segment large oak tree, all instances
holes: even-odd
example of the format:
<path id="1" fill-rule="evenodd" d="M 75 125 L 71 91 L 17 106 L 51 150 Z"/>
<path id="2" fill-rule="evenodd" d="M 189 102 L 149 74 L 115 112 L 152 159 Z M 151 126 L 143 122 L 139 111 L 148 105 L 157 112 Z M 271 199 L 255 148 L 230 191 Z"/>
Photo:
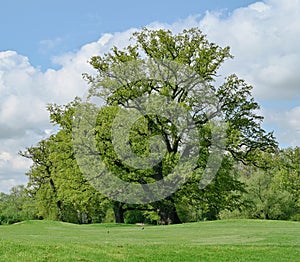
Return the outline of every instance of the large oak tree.
<path id="1" fill-rule="evenodd" d="M 168 118 L 165 113 L 168 109 L 176 111 L 174 103 L 184 108 L 189 118 L 189 123 L 196 130 L 197 136 L 193 137 L 199 157 L 189 180 L 182 189 L 169 195 L 165 199 L 157 201 L 151 206 L 157 208 L 163 222 L 181 223 L 176 210 L 176 204 L 180 203 L 182 195 L 188 195 L 192 198 L 202 199 L 206 196 L 218 196 L 209 198 L 208 218 L 215 219 L 222 208 L 226 208 L 231 205 L 238 205 L 237 197 L 228 197 L 228 192 L 236 192 L 242 189 L 242 185 L 223 169 L 230 169 L 230 158 L 245 164 L 260 165 L 260 152 L 272 150 L 276 145 L 273 135 L 264 131 L 261 126 L 263 117 L 258 114 L 259 105 L 255 102 L 251 94 L 252 87 L 234 74 L 224 78 L 224 82 L 218 86 L 220 79 L 218 72 L 221 65 L 228 59 L 232 58 L 229 47 L 221 47 L 208 41 L 203 33 L 198 29 L 185 30 L 181 33 L 175 35 L 169 30 L 149 30 L 145 28 L 132 36 L 133 43 L 122 50 L 115 47 L 107 54 L 92 57 L 90 63 L 97 72 L 93 75 L 84 75 L 90 85 L 90 97 L 102 97 L 105 106 L 100 112 L 95 129 L 95 134 L 97 138 L 97 149 L 106 165 L 123 180 L 133 183 L 139 183 L 143 185 L 166 179 L 179 162 L 179 158 L 184 155 L 188 158 L 194 156 L 190 143 L 189 153 L 185 150 L 188 146 L 185 137 L 186 133 L 180 131 L 174 123 L 181 117 L 176 115 L 177 119 Z M 124 111 L 126 113 L 133 108 L 142 112 L 141 117 L 133 123 L 130 129 L 127 142 L 130 146 L 130 150 L 142 159 L 146 159 L 152 157 L 151 138 L 160 136 L 166 150 L 160 161 L 147 168 L 138 168 L 123 160 L 132 156 L 120 141 L 126 139 L 126 133 L 118 133 L 120 137 L 113 137 L 114 129 L 124 128 L 125 123 L 115 124 L 116 117 Z M 226 123 L 226 140 L 223 146 L 223 156 L 226 161 L 219 165 L 219 178 L 206 183 L 218 183 L 206 188 L 199 188 L 199 184 L 203 178 L 214 141 L 212 124 L 214 120 Z M 157 108 L 164 108 L 164 100 L 150 100 L 155 95 L 166 98 L 167 109 L 160 111 L 163 116 L 147 110 L 150 104 L 143 104 L 144 98 Z M 119 150 L 129 153 L 120 156 Z M 145 186 L 145 196 L 149 189 Z M 208 194 L 208 190 L 216 192 Z M 124 117 L 124 123 L 128 118 Z"/>
<path id="2" fill-rule="evenodd" d="M 232 173 L 231 169 L 235 161 L 258 166 L 263 165 L 260 158 L 263 151 L 272 151 L 277 145 L 272 133 L 265 132 L 261 126 L 263 119 L 258 113 L 259 106 L 254 100 L 251 94 L 252 87 L 234 74 L 221 79 L 218 73 L 220 66 L 228 59 L 232 58 L 229 47 L 221 47 L 208 41 L 205 35 L 198 29 L 185 30 L 177 35 L 167 30 L 150 30 L 145 28 L 133 34 L 132 44 L 123 49 L 113 48 L 106 54 L 92 57 L 90 63 L 96 71 L 93 75 L 84 74 L 90 86 L 88 101 L 76 101 L 64 107 L 53 105 L 49 107 L 52 122 L 59 125 L 62 130 L 45 143 L 40 143 L 37 148 L 29 149 L 27 154 L 35 163 L 30 173 L 31 185 L 39 191 L 42 187 L 41 183 L 45 183 L 55 197 L 57 209 L 61 208 L 60 198 L 56 197 L 64 191 L 57 191 L 69 179 L 81 180 L 77 163 L 85 177 L 76 187 L 77 192 L 86 192 L 88 180 L 97 188 L 97 183 L 101 183 L 102 170 L 98 170 L 95 156 L 99 157 L 109 173 L 128 183 L 141 185 L 145 192 L 137 197 L 145 202 L 118 201 L 117 195 L 127 191 L 102 192 L 107 199 L 113 199 L 116 222 L 124 222 L 124 214 L 126 210 L 138 209 L 146 211 L 157 212 L 162 223 L 181 223 L 177 208 L 182 203 L 196 204 L 203 209 L 203 219 L 216 219 L 221 210 L 235 208 L 240 204 L 239 192 L 243 192 L 243 186 Z M 183 164 L 196 156 L 197 160 L 183 186 L 163 198 L 152 202 L 148 184 L 167 180 L 180 163 L 185 168 L 176 170 L 183 178 L 191 167 Z M 212 147 L 219 147 L 217 151 L 222 154 L 223 161 L 216 165 L 218 170 L 212 170 L 216 173 L 203 183 L 213 151 Z M 128 128 L 126 114 L 134 109 L 141 113 Z M 36 154 L 40 154 L 46 145 L 45 166 Z M 101 97 L 101 110 L 93 103 L 94 97 Z M 70 149 L 70 134 L 74 128 L 72 141 L 76 148 Z M 118 132 L 124 126 L 128 129 L 126 133 Z M 51 185 L 56 176 L 59 185 Z M 218 130 L 223 133 L 218 144 Z M 184 132 L 178 127 L 184 122 Z M 227 123 L 219 127 L 213 123 Z M 63 154 L 65 146 L 69 153 Z M 215 161 L 220 161 L 220 153 Z M 49 147 L 52 153 L 49 159 Z M 139 161 L 133 161 L 136 155 Z"/>

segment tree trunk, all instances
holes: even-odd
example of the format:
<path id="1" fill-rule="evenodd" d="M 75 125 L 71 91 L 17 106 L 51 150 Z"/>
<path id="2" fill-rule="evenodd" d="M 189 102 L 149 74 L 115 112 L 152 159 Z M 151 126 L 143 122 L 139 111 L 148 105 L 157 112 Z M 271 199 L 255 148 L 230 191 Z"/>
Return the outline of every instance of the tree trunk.
<path id="1" fill-rule="evenodd" d="M 56 204 L 58 211 L 56 216 L 58 221 L 63 221 L 62 208 L 62 203 L 59 199 L 56 203 Z"/>
<path id="2" fill-rule="evenodd" d="M 212 207 L 210 207 L 210 209 L 208 213 L 207 214 L 207 220 L 211 221 L 219 219 L 218 218 L 218 210 L 217 212 L 216 208 Z"/>
<path id="3" fill-rule="evenodd" d="M 57 200 L 56 202 L 57 212 L 56 216 L 56 220 L 61 221 L 63 221 L 62 208 L 62 202 L 61 200 Z M 52 189 L 54 198 L 57 198 L 57 192 L 56 187 L 52 178 L 50 178 L 49 182 Z"/>
<path id="4" fill-rule="evenodd" d="M 113 208 L 114 212 L 115 220 L 116 223 L 124 223 L 124 214 L 123 203 L 118 202 L 114 202 Z"/>
<path id="5" fill-rule="evenodd" d="M 170 196 L 163 200 L 159 203 L 158 214 L 160 217 L 160 224 L 166 224 L 164 225 L 171 224 L 178 224 L 182 223 L 178 215 L 173 197 L 171 196 Z"/>
<path id="6" fill-rule="evenodd" d="M 158 214 L 160 217 L 160 223 L 163 224 L 178 224 L 182 223 L 179 217 L 177 212 L 173 195 L 172 195 L 162 200 L 157 203 L 158 210 Z M 153 167 L 154 173 L 154 179 L 157 181 L 163 179 L 163 172 L 162 161 L 155 166 Z"/>
<path id="7" fill-rule="evenodd" d="M 172 209 L 169 214 L 170 223 L 175 224 L 180 224 L 182 223 L 178 215 L 176 208 L 176 207 L 173 203 Z"/>

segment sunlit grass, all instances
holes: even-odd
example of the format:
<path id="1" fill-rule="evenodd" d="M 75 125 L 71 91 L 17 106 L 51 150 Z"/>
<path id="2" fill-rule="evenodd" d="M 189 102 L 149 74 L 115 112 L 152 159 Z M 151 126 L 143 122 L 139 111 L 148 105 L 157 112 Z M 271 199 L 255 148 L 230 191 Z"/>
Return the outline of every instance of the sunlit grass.
<path id="1" fill-rule="evenodd" d="M 166 226 L 145 226 L 108 224 L 76 225 L 66 223 L 46 221 L 30 221 L 8 226 L 0 226 L 0 261 L 299 261 L 300 255 L 300 222 L 294 222 L 249 220 L 231 220 L 225 221 L 205 222 Z"/>

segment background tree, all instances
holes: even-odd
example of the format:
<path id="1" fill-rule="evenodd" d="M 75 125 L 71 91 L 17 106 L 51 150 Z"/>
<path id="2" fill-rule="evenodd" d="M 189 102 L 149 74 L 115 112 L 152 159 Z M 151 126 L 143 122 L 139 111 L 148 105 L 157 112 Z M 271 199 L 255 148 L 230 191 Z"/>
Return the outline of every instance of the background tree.
<path id="1" fill-rule="evenodd" d="M 257 169 L 247 181 L 247 193 L 245 196 L 249 203 L 251 203 L 246 210 L 247 216 L 250 218 L 268 219 L 279 220 L 277 219 L 285 220 L 289 219 L 295 211 L 295 204 L 292 199 L 292 195 L 288 191 L 284 190 L 279 190 L 274 180 L 274 174 L 267 173 Z"/>
<path id="2" fill-rule="evenodd" d="M 37 146 L 29 148 L 24 152 L 20 153 L 25 157 L 30 158 L 33 162 L 31 169 L 27 174 L 29 178 L 28 189 L 31 195 L 35 198 L 39 212 L 39 216 L 44 218 L 76 223 L 102 222 L 108 204 L 103 200 L 103 196 L 90 185 L 79 169 L 74 156 L 72 140 L 72 111 L 77 103 L 79 102 L 76 100 L 69 105 L 64 107 L 53 105 L 48 107 L 50 114 L 50 119 L 54 124 L 59 125 L 60 129 L 56 134 L 52 135 L 47 139 L 40 141 Z"/>
<path id="3" fill-rule="evenodd" d="M 10 224 L 18 222 L 25 220 L 37 219 L 37 215 L 38 211 L 36 207 L 36 202 L 33 198 L 27 191 L 23 185 L 12 187 L 9 194 L 0 193 L 0 224 Z"/>
<path id="4" fill-rule="evenodd" d="M 292 148 L 282 149 L 276 157 L 277 163 L 275 166 L 277 167 L 276 181 L 278 185 L 279 189 L 287 190 L 293 197 L 293 199 L 297 206 L 300 207 L 300 148 L 298 147 Z"/>
<path id="5" fill-rule="evenodd" d="M 235 167 L 236 165 L 236 160 L 229 156 L 225 156 L 219 171 L 213 181 L 203 189 L 200 189 L 197 182 L 201 179 L 199 177 L 195 176 L 191 178 L 180 192 L 182 201 L 178 206 L 184 207 L 183 211 L 180 212 L 183 217 L 190 213 L 193 215 L 189 218 L 193 221 L 210 220 L 214 220 L 219 219 L 220 212 L 225 210 L 230 211 L 237 209 L 242 209 L 247 204 L 242 197 L 245 192 L 245 184 L 240 181 L 240 175 Z M 190 209 L 193 212 L 189 212 Z"/>
<path id="6" fill-rule="evenodd" d="M 252 166 L 243 166 L 239 165 L 236 167 L 240 177 L 240 179 L 245 185 L 245 191 L 242 195 L 242 198 L 246 205 L 240 209 L 230 213 L 223 213 L 222 218 L 235 217 L 281 220 L 299 220 L 300 216 L 299 201 L 299 187 L 298 166 L 299 161 L 298 148 L 289 148 L 276 151 L 275 153 L 265 153 L 261 155 L 262 157 L 261 163 L 265 163 L 267 168 L 263 169 Z"/>

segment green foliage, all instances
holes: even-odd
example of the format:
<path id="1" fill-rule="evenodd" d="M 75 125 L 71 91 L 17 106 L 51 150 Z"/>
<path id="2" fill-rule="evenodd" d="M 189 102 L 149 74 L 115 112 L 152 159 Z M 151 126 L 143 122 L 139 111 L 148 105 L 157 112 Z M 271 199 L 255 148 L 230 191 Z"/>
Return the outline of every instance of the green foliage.
<path id="1" fill-rule="evenodd" d="M 300 180 L 299 173 L 299 161 L 300 159 L 299 148 L 291 148 L 279 150 L 275 153 L 269 154 L 262 154 L 261 162 L 266 164 L 268 168 L 264 169 L 254 167 L 238 166 L 238 172 L 240 173 L 241 179 L 246 186 L 246 191 L 243 195 L 243 198 L 246 205 L 241 210 L 236 210 L 232 213 L 223 213 L 222 217 L 226 219 L 231 217 L 240 218 L 252 218 L 280 220 L 298 220 L 300 212 L 299 203 Z"/>
<path id="2" fill-rule="evenodd" d="M 38 212 L 36 206 L 36 202 L 28 193 L 25 189 L 23 185 L 12 187 L 9 194 L 0 193 L 0 224 L 10 224 L 18 222 L 25 220 L 36 219 Z"/>
<path id="3" fill-rule="evenodd" d="M 76 223 L 80 223 L 101 222 L 106 213 L 107 204 L 102 197 L 88 182 L 79 169 L 74 156 L 71 128 L 72 107 L 67 106 L 63 109 L 60 107 L 52 105 L 49 109 L 52 121 L 57 121 L 56 123 L 60 125 L 61 129 L 58 133 L 49 137 L 48 139 L 40 141 L 37 146 L 29 148 L 20 154 L 26 157 L 32 159 L 34 163 L 31 169 L 27 174 L 29 178 L 28 190 L 36 201 L 39 212 L 39 216 L 46 219 L 50 219 Z"/>
<path id="4" fill-rule="evenodd" d="M 281 150 L 277 156 L 275 161 L 277 161 L 277 171 L 275 177 L 277 189 L 281 190 L 285 190 L 291 194 L 294 202 L 300 209 L 300 150 L 299 146 L 294 148 L 290 148 Z"/>
<path id="5" fill-rule="evenodd" d="M 262 172 L 257 172 L 248 179 L 247 184 L 247 192 L 246 199 L 252 204 L 247 208 L 248 217 L 253 218 L 267 219 L 271 219 L 275 220 L 277 219 L 286 220 L 290 218 L 294 213 L 296 209 L 295 203 L 292 198 L 292 195 L 288 192 L 284 190 L 276 190 L 276 186 L 274 183 L 274 177 L 271 176 Z"/>
<path id="6" fill-rule="evenodd" d="M 141 104 L 136 103 L 138 98 L 148 97 L 153 94 L 158 94 L 185 107 L 196 125 L 199 136 L 194 138 L 200 146 L 200 156 L 194 177 L 177 193 L 164 200 L 153 203 L 153 207 L 159 210 L 160 218 L 166 224 L 169 219 L 174 223 L 180 222 L 175 206 L 181 207 L 181 214 L 185 208 L 181 203 L 187 199 L 192 209 L 196 207 L 201 219 L 217 219 L 220 212 L 225 209 L 232 210 L 241 204 L 240 197 L 244 187 L 238 180 L 236 175 L 232 174 L 229 154 L 236 160 L 258 165 L 261 151 L 271 151 L 277 146 L 272 133 L 266 133 L 260 125 L 263 118 L 256 113 L 259 107 L 251 95 L 252 87 L 236 76 L 232 75 L 226 78 L 224 84 L 218 87 L 214 85 L 218 70 L 225 60 L 231 58 L 229 47 L 223 48 L 207 40 L 205 35 L 198 29 L 185 30 L 181 33 L 174 35 L 169 30 L 149 30 L 145 28 L 139 32 L 134 33 L 133 37 L 134 43 L 122 50 L 115 47 L 109 53 L 91 58 L 90 63 L 96 70 L 96 75 L 84 75 L 90 85 L 90 96 L 99 96 L 105 101 L 106 105 L 101 111 L 97 123 L 96 132 L 98 144 L 98 149 L 102 158 L 111 171 L 124 181 L 136 183 L 151 183 L 167 177 L 178 163 L 180 153 L 179 148 L 183 147 L 183 137 L 170 120 L 156 115 L 146 114 L 133 124 L 130 131 L 129 142 L 133 153 L 140 157 L 150 157 L 150 138 L 160 136 L 167 149 L 160 163 L 152 168 L 140 170 L 122 162 L 114 150 L 111 136 L 112 122 L 117 114 L 131 107 L 142 108 Z M 206 165 L 212 141 L 210 120 L 220 118 L 228 122 L 226 149 L 228 156 L 213 182 L 203 190 L 198 189 L 199 183 Z M 197 78 L 205 82 L 204 90 L 199 90 L 194 83 L 186 81 Z M 208 114 L 206 110 L 212 103 L 213 97 L 218 100 L 216 109 Z M 159 74 L 169 75 L 165 78 L 159 78 Z M 186 73 L 185 80 L 180 79 Z M 193 218 L 185 216 L 184 220 Z M 125 139 L 121 136 L 115 139 Z M 159 108 L 158 104 L 153 106 Z"/>
<path id="7" fill-rule="evenodd" d="M 213 181 L 203 189 L 198 188 L 200 176 L 194 176 L 178 194 L 184 194 L 184 197 L 179 198 L 183 200 L 179 202 L 183 213 L 186 209 L 184 216 L 186 216 L 185 220 L 188 221 L 215 220 L 220 218 L 219 214 L 225 210 L 231 211 L 237 209 L 235 208 L 241 209 L 246 206 L 244 199 L 242 199 L 242 194 L 245 193 L 244 185 L 245 184 L 239 181 L 239 175 L 234 166 L 235 161 L 230 156 L 224 157 L 224 158 L 221 166 Z"/>
<path id="8" fill-rule="evenodd" d="M 299 221 L 300 223 L 300 211 L 299 213 L 292 215 L 290 219 L 292 221 Z"/>
<path id="9" fill-rule="evenodd" d="M 139 223 L 143 223 L 145 219 L 142 212 L 139 210 L 134 210 L 126 212 L 125 217 L 125 223 L 132 224 Z"/>
<path id="10" fill-rule="evenodd" d="M 213 220 L 218 219 L 221 211 L 243 207 L 244 184 L 239 181 L 233 164 L 237 161 L 258 166 L 265 165 L 261 160 L 262 152 L 273 152 L 277 145 L 272 133 L 267 133 L 261 128 L 262 116 L 257 114 L 259 106 L 254 100 L 251 94 L 252 87 L 234 75 L 228 76 L 220 87 L 216 85 L 219 69 L 226 60 L 232 58 L 229 47 L 221 47 L 208 41 L 203 33 L 197 28 L 186 30 L 176 35 L 167 30 L 149 30 L 145 28 L 133 34 L 133 44 L 121 50 L 115 47 L 109 53 L 91 58 L 90 63 L 97 73 L 91 75 L 83 74 L 88 81 L 90 98 L 100 96 L 105 103 L 100 111 L 89 101 L 82 102 L 78 98 L 65 106 L 49 105 L 50 119 L 53 124 L 58 125 L 60 129 L 57 134 L 39 142 L 37 146 L 28 148 L 22 155 L 33 160 L 33 165 L 28 174 L 29 180 L 28 189 L 36 201 L 40 216 L 44 218 L 81 223 L 103 221 L 106 212 L 110 207 L 114 211 L 115 221 L 121 223 L 141 220 L 164 224 L 181 222 L 179 212 L 183 221 Z M 142 185 L 160 181 L 167 178 L 181 162 L 187 162 L 196 155 L 199 155 L 189 181 L 177 192 L 164 199 L 145 205 L 132 205 L 110 200 L 110 196 L 101 194 L 90 184 L 89 180 L 97 181 L 100 177 L 87 177 L 82 174 L 78 164 L 88 167 L 89 173 L 103 172 L 97 169 L 95 156 L 99 156 L 107 169 L 124 181 Z M 213 142 L 213 122 L 221 119 L 228 124 L 226 132 L 225 157 L 215 178 L 208 186 L 199 188 L 210 155 Z M 125 120 L 114 123 L 115 116 L 125 114 L 132 108 L 148 113 L 140 116 L 132 125 L 126 143 L 122 142 L 126 133 L 119 132 L 113 137 L 112 132 L 120 129 L 127 124 Z M 179 110 L 178 104 L 195 129 L 191 136 L 192 143 L 175 123 L 183 123 L 182 118 L 174 119 L 167 118 Z M 139 161 L 157 159 L 161 160 L 145 168 L 138 168 L 131 163 L 132 155 L 137 156 Z M 73 124 L 77 121 L 87 128 L 77 130 L 78 136 L 72 140 Z M 151 100 L 149 104 L 143 103 L 143 98 L 148 98 L 156 94 L 165 100 Z M 75 112 L 82 108 L 88 108 L 87 115 L 78 116 Z M 150 109 L 162 108 L 164 116 L 145 110 Z M 74 142 L 82 154 L 80 160 L 75 157 Z M 184 178 L 188 172 L 182 167 L 179 171 Z M 89 122 L 94 115 L 98 116 L 92 126 Z M 168 100 L 168 107 L 164 108 L 163 102 Z M 143 197 L 147 200 L 148 195 L 144 192 Z M 125 152 L 122 158 L 118 152 Z M 181 152 L 182 147 L 188 149 Z M 96 145 L 91 141 L 96 140 Z"/>

